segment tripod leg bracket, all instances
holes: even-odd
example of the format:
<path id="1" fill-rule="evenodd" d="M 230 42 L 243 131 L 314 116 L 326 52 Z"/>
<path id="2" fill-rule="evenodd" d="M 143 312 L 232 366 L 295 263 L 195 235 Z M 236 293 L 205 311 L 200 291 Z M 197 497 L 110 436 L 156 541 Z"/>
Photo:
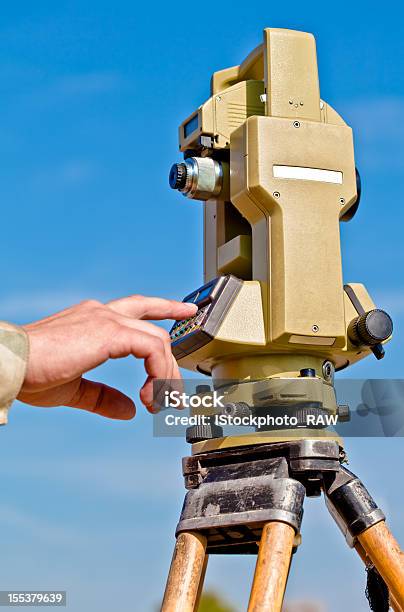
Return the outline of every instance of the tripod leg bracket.
<path id="1" fill-rule="evenodd" d="M 357 536 L 370 527 L 381 521 L 385 520 L 385 515 L 375 502 L 359 478 L 347 469 L 341 466 L 340 469 L 332 479 L 325 479 L 325 498 L 327 507 L 343 534 L 349 546 L 354 548 Z"/>
<path id="2" fill-rule="evenodd" d="M 302 518 L 305 487 L 298 481 L 289 477 L 288 465 L 285 457 L 277 457 L 235 464 L 217 465 L 209 468 L 199 487 L 188 491 L 184 503 L 176 534 L 185 531 L 201 531 L 208 537 L 208 552 L 228 552 L 230 548 L 236 552 L 256 552 L 256 544 L 259 540 L 263 524 L 269 521 L 279 521 L 289 524 L 298 534 Z"/>

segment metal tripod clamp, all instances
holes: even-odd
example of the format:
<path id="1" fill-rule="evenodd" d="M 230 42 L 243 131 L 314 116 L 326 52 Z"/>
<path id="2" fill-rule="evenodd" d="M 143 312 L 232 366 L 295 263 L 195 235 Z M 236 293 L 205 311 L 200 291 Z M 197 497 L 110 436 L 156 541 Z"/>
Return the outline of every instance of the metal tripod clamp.
<path id="1" fill-rule="evenodd" d="M 328 509 L 344 536 L 349 546 L 354 547 L 356 543 L 356 537 L 369 528 L 381 521 L 385 521 L 385 515 L 373 499 L 359 478 L 343 466 L 341 466 L 339 471 L 336 473 L 331 482 L 326 482 L 325 491 L 325 500 Z"/>
<path id="2" fill-rule="evenodd" d="M 256 552 L 256 542 L 259 541 L 262 525 L 270 521 L 280 521 L 290 525 L 298 534 L 301 525 L 305 487 L 298 481 L 289 476 L 288 463 L 285 457 L 273 457 L 259 460 L 236 463 L 219 464 L 208 468 L 199 486 L 190 489 L 186 496 L 178 525 L 176 531 L 176 535 L 185 531 L 201 531 L 208 537 L 208 551 L 217 552 L 226 552 L 230 549 L 241 552 Z"/>

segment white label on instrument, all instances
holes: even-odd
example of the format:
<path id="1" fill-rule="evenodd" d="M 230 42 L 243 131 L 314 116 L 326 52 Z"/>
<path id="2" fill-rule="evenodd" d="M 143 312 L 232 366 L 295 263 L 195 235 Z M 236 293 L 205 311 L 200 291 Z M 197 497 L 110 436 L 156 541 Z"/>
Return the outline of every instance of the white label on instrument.
<path id="1" fill-rule="evenodd" d="M 322 169 L 305 167 L 292 166 L 274 165 L 273 168 L 273 177 L 278 178 L 305 180 L 338 184 L 342 184 L 343 180 L 343 173 L 339 171 L 326 170 Z"/>

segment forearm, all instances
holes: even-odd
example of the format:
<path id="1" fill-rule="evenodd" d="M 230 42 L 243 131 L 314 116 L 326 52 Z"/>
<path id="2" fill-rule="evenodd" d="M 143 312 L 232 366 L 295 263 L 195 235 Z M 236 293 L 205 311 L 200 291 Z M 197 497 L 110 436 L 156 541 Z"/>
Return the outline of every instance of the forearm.
<path id="1" fill-rule="evenodd" d="M 28 338 L 26 332 L 21 328 L 13 325 L 6 322 L 0 321 L 0 425 L 7 423 L 7 416 L 10 406 L 17 396 L 22 386 L 24 379 L 27 366 L 29 347 Z"/>

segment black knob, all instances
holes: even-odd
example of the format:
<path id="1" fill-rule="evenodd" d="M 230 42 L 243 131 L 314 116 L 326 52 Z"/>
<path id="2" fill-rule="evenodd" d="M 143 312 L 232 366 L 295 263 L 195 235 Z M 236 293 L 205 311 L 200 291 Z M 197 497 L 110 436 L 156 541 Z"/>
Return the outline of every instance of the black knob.
<path id="1" fill-rule="evenodd" d="M 350 421 L 350 409 L 348 405 L 344 405 L 340 404 L 337 408 L 337 413 L 339 422 L 346 422 Z"/>
<path id="2" fill-rule="evenodd" d="M 351 220 L 355 215 L 359 207 L 360 202 L 361 198 L 361 178 L 358 169 L 355 169 L 356 176 L 357 198 L 353 205 L 349 208 L 341 218 L 341 222 L 342 221 L 346 222 Z"/>
<path id="3" fill-rule="evenodd" d="M 195 390 L 196 394 L 209 393 L 213 392 L 210 386 L 211 385 L 202 384 L 198 384 L 200 385 L 196 385 L 196 389 Z"/>
<path id="4" fill-rule="evenodd" d="M 215 438 L 222 437 L 223 435 L 223 428 L 213 423 L 208 424 L 204 424 L 196 425 L 191 426 L 186 429 L 186 441 L 189 443 L 194 443 Z"/>
<path id="5" fill-rule="evenodd" d="M 242 417 L 251 415 L 251 410 L 248 404 L 244 402 L 230 402 L 225 404 L 223 411 L 223 414 L 233 417 Z"/>
<path id="6" fill-rule="evenodd" d="M 305 368 L 300 370 L 300 377 L 314 377 L 316 376 L 316 372 L 315 369 L 311 368 Z"/>
<path id="7" fill-rule="evenodd" d="M 391 336 L 393 329 L 393 323 L 391 318 L 385 311 L 378 309 L 374 309 L 359 316 L 350 323 L 348 330 L 349 337 L 354 344 L 372 346 L 376 345 L 386 340 Z"/>
<path id="8" fill-rule="evenodd" d="M 172 189 L 181 189 L 185 186 L 187 174 L 187 169 L 184 163 L 175 163 L 171 168 L 169 175 L 169 184 Z"/>

